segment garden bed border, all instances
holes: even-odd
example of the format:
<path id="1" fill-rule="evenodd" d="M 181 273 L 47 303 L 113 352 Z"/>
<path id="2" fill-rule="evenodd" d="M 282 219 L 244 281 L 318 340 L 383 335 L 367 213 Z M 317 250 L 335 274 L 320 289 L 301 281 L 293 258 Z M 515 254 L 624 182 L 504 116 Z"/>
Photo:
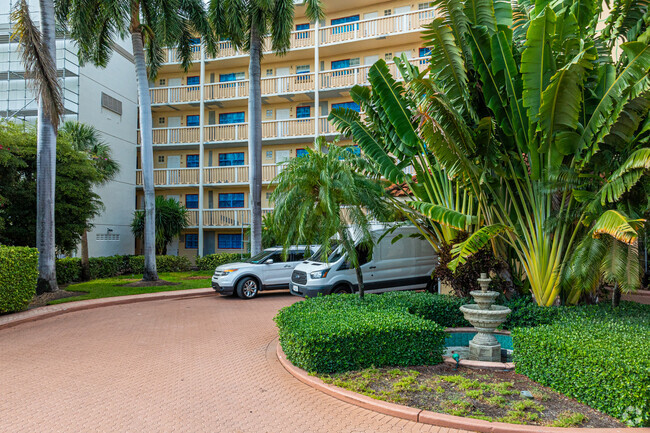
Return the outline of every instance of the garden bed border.
<path id="1" fill-rule="evenodd" d="M 443 427 L 489 433 L 640 433 L 650 433 L 650 428 L 567 428 L 512 424 L 487 421 L 450 415 L 428 411 L 379 400 L 332 385 L 327 384 L 317 377 L 295 366 L 288 360 L 279 343 L 278 339 L 275 339 L 277 358 L 284 368 L 294 377 L 305 384 L 324 393 L 343 401 L 363 408 L 387 415 L 421 423 Z"/>

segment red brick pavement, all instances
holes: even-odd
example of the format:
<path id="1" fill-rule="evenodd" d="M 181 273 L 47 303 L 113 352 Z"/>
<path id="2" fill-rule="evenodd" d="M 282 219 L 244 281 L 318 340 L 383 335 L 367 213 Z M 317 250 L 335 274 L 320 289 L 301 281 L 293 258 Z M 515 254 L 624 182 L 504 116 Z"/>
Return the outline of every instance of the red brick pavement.
<path id="1" fill-rule="evenodd" d="M 192 432 L 278 432 L 435 432 L 456 433 L 461 431 L 416 423 L 370 411 L 338 400 L 301 383 L 284 370 L 271 347 L 277 333 L 272 319 L 278 309 L 295 301 L 289 294 L 271 293 L 250 301 L 215 296 L 152 301 L 73 312 L 0 330 L 0 431 L 4 433 L 23 432 Z"/>

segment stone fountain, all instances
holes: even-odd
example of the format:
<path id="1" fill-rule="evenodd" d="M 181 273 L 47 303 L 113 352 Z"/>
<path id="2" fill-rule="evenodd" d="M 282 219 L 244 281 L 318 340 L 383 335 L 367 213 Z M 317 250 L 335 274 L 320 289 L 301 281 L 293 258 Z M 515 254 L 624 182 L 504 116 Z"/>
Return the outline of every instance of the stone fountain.
<path id="1" fill-rule="evenodd" d="M 470 292 L 476 303 L 463 305 L 460 309 L 466 319 L 475 327 L 478 332 L 474 338 L 469 342 L 469 360 L 496 362 L 501 362 L 501 345 L 494 336 L 494 332 L 498 326 L 504 322 L 511 310 L 505 306 L 493 305 L 500 293 L 493 291 L 487 291 L 491 279 L 483 272 L 478 280 L 477 280 L 482 290 Z"/>

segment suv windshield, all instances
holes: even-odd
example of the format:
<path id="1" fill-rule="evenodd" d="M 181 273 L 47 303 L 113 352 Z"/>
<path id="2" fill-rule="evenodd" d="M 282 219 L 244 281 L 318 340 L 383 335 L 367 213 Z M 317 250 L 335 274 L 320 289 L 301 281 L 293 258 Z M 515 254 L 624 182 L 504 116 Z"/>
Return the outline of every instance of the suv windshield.
<path id="1" fill-rule="evenodd" d="M 267 257 L 273 253 L 273 251 L 262 251 L 256 255 L 245 260 L 244 262 L 248 263 L 257 264 L 263 263 Z"/>

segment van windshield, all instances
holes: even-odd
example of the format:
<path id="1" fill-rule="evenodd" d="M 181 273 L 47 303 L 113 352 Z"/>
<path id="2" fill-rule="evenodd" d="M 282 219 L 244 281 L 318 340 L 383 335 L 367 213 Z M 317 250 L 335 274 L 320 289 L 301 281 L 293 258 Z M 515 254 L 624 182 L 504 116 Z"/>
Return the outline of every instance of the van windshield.
<path id="1" fill-rule="evenodd" d="M 272 254 L 274 252 L 270 251 L 262 251 L 256 255 L 245 260 L 243 261 L 246 263 L 259 264 L 264 262 L 268 256 Z"/>
<path id="2" fill-rule="evenodd" d="M 320 247 L 316 252 L 309 260 L 322 263 L 332 263 L 337 261 L 341 258 L 343 254 L 342 247 L 340 246 L 338 241 L 333 241 L 329 249 L 324 246 Z"/>

